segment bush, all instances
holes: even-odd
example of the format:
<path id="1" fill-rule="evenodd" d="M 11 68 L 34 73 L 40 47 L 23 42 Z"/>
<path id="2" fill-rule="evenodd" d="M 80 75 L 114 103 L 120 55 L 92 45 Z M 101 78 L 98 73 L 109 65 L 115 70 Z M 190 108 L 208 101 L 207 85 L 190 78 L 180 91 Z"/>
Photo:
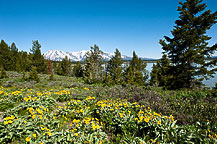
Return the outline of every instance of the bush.
<path id="1" fill-rule="evenodd" d="M 1 70 L 0 79 L 7 78 L 8 78 L 7 74 L 4 68 L 1 68 Z"/>
<path id="2" fill-rule="evenodd" d="M 33 66 L 29 74 L 29 78 L 27 79 L 32 80 L 33 80 L 37 82 L 41 81 L 40 80 L 38 75 L 37 68 Z"/>

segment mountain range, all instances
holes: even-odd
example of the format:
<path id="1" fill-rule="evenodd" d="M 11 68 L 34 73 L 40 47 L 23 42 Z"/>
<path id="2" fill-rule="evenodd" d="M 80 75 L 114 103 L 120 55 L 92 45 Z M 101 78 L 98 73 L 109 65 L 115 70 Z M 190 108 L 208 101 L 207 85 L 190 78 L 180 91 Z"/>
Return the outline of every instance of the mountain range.
<path id="1" fill-rule="evenodd" d="M 66 52 L 58 50 L 48 50 L 47 52 L 43 54 L 45 59 L 49 59 L 53 61 L 60 61 L 66 57 L 66 56 L 72 61 L 84 61 L 86 53 L 90 50 L 84 50 L 77 52 Z M 104 60 L 108 61 L 109 60 L 114 56 L 114 53 L 104 52 L 103 52 L 102 56 Z M 132 57 L 124 55 L 122 55 L 122 59 L 125 60 L 131 60 L 132 58 Z M 141 57 L 142 60 L 153 60 L 155 59 Z"/>

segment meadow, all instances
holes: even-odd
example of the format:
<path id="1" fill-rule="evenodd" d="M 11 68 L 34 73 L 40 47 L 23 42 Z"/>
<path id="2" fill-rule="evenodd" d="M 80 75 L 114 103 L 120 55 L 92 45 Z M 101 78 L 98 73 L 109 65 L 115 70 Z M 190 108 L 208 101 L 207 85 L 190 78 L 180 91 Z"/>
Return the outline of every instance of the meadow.
<path id="1" fill-rule="evenodd" d="M 113 86 L 95 85 L 84 84 L 83 80 L 74 77 L 54 76 L 54 80 L 50 80 L 48 75 L 40 74 L 40 82 L 30 81 L 24 80 L 22 74 L 15 72 L 7 72 L 9 78 L 1 79 L 0 84 L 0 143 L 30 143 L 34 144 L 57 143 L 145 143 L 217 143 L 217 89 L 182 90 L 170 91 L 159 88 L 127 85 L 123 86 L 117 85 Z"/>

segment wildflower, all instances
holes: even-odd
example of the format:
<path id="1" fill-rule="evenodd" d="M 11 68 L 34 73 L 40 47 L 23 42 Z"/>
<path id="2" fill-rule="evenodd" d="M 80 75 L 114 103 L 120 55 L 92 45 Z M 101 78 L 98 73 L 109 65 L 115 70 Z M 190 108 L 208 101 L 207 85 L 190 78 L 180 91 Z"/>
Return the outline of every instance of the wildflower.
<path id="1" fill-rule="evenodd" d="M 78 136 L 78 133 L 75 133 L 75 136 Z"/>
<path id="2" fill-rule="evenodd" d="M 47 132 L 48 135 L 51 136 L 51 132 Z"/>
<path id="3" fill-rule="evenodd" d="M 122 118 L 123 117 L 123 113 L 119 113 L 120 117 Z"/>
<path id="4" fill-rule="evenodd" d="M 28 136 L 25 140 L 28 142 L 31 140 L 30 136 L 29 138 Z"/>
<path id="5" fill-rule="evenodd" d="M 32 119 L 35 119 L 36 115 L 34 115 L 33 114 Z"/>
<path id="6" fill-rule="evenodd" d="M 158 121 L 159 126 L 161 123 L 161 121 Z"/>
<path id="7" fill-rule="evenodd" d="M 36 138 L 36 134 L 32 134 L 34 135 L 32 136 Z"/>
<path id="8" fill-rule="evenodd" d="M 151 142 L 153 143 L 157 142 L 155 140 L 151 139 Z"/>
<path id="9" fill-rule="evenodd" d="M 4 125 L 7 125 L 8 123 L 8 121 L 4 121 Z"/>

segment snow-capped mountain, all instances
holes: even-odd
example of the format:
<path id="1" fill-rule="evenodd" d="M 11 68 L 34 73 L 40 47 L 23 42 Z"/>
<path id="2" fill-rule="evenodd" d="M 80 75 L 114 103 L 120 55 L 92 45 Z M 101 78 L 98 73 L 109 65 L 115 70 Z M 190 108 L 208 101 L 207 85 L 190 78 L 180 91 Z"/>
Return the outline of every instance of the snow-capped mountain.
<path id="1" fill-rule="evenodd" d="M 90 50 L 83 50 L 79 52 L 65 52 L 58 50 L 50 50 L 45 53 L 44 54 L 45 59 L 49 59 L 55 61 L 60 61 L 66 57 L 66 56 L 72 61 L 83 61 L 85 58 L 86 53 Z M 104 60 L 110 60 L 114 55 L 114 53 L 103 52 L 102 58 L 103 56 Z M 130 60 L 133 58 L 125 55 L 122 55 L 122 59 L 125 60 Z M 150 60 L 147 58 L 143 58 L 141 59 Z"/>

